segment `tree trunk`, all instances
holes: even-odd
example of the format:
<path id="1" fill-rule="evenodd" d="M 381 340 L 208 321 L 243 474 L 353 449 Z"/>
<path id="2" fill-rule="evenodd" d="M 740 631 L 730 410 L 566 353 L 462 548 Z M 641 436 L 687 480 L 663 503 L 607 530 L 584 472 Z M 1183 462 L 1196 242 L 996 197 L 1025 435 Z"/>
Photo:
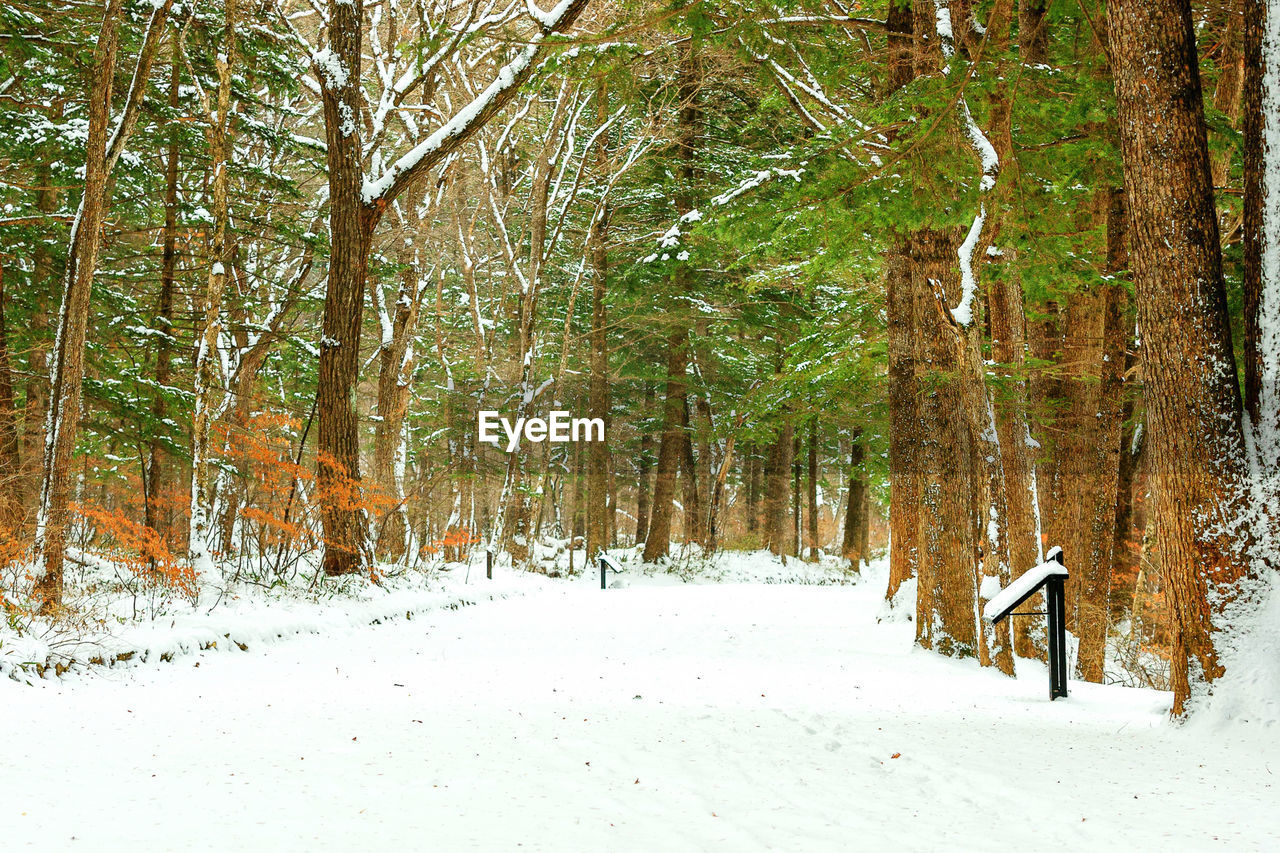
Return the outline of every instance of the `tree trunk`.
<path id="1" fill-rule="evenodd" d="M 915 364 L 916 339 L 913 288 L 908 241 L 897 240 L 885 256 L 886 304 L 888 323 L 888 391 L 890 426 L 890 569 L 886 599 L 892 600 L 903 582 L 918 576 L 922 461 L 920 456 L 921 428 Z M 919 589 L 918 597 L 926 596 L 926 590 Z"/>
<path id="2" fill-rule="evenodd" d="M 90 297 L 100 242 L 100 231 L 105 209 L 109 172 L 107 160 L 107 126 L 109 121 L 117 50 L 121 0 L 107 0 L 94 54 L 86 148 L 85 184 L 78 214 L 72 228 L 59 320 L 56 349 L 52 352 L 50 404 L 46 421 L 46 446 L 37 529 L 37 548 L 43 555 L 43 570 L 36 579 L 35 594 L 41 612 L 52 612 L 62 604 L 63 566 L 71 480 L 71 465 L 80 419 L 85 339 L 90 310 Z"/>
<path id="3" fill-rule="evenodd" d="M 368 545 L 368 526 L 360 480 L 358 420 L 355 403 L 364 294 L 374 220 L 363 204 L 362 137 L 360 121 L 362 65 L 361 36 L 363 0 L 329 0 L 329 51 L 346 72 L 322 87 L 330 203 L 330 267 L 323 315 L 317 391 L 318 407 L 317 477 L 325 542 L 323 568 L 326 575 L 333 576 L 358 572 L 372 563 Z"/>
<path id="4" fill-rule="evenodd" d="M 1280 58 L 1275 55 L 1280 14 L 1275 0 L 1244 0 L 1244 212 L 1243 235 L 1244 257 L 1243 283 L 1244 307 L 1244 403 L 1254 435 L 1256 469 L 1265 473 L 1260 487 L 1273 519 L 1280 515 L 1280 359 L 1276 355 L 1280 350 L 1280 271 L 1275 260 L 1280 239 L 1280 185 L 1275 176 L 1280 173 L 1279 154 L 1268 141 L 1280 137 Z"/>
<path id="5" fill-rule="evenodd" d="M 1214 621 L 1249 568 L 1246 554 L 1248 474 L 1241 423 L 1242 406 L 1233 357 L 1190 0 L 1153 4 L 1140 0 L 1110 0 L 1107 11 L 1129 210 L 1132 262 L 1144 359 L 1144 388 L 1153 455 L 1159 549 L 1175 618 L 1173 673 L 1174 714 L 1183 714 L 1194 681 L 1212 683 L 1223 673 Z M 1218 519 L 1235 520 L 1223 527 Z"/>
<path id="6" fill-rule="evenodd" d="M 1048 34 L 1046 23 L 1046 13 L 1050 0 L 1019 0 L 1019 51 L 1022 64 L 1028 66 L 1042 65 L 1047 62 Z"/>
<path id="7" fill-rule="evenodd" d="M 798 433 L 793 435 L 792 460 L 792 490 L 792 522 L 791 539 L 794 549 L 793 554 L 801 559 L 804 555 L 801 508 L 802 504 L 801 445 L 801 438 Z"/>
<path id="8" fill-rule="evenodd" d="M 690 408 L 687 394 L 682 412 L 684 441 L 682 449 L 681 468 L 681 481 L 683 496 L 684 537 L 686 542 L 704 544 L 704 518 L 702 512 L 702 497 L 700 489 L 700 464 L 693 451 L 693 430 L 690 421 Z"/>
<path id="9" fill-rule="evenodd" d="M 378 420 L 375 425 L 374 480 L 378 487 L 380 506 L 380 524 L 377 534 L 377 554 L 393 562 L 400 561 L 407 550 L 408 526 L 403 480 L 405 423 L 408 410 L 410 384 L 416 358 L 412 342 L 416 330 L 426 287 L 416 253 L 406 249 L 400 259 L 402 270 L 393 315 L 390 319 L 391 337 L 380 347 L 377 398 Z"/>
<path id="10" fill-rule="evenodd" d="M 15 407 L 5 312 L 5 269 L 0 259 L 0 537 L 9 538 L 13 532 L 21 527 L 21 507 L 19 482 L 22 466 L 18 427 L 18 415 Z"/>
<path id="11" fill-rule="evenodd" d="M 817 562 L 819 558 L 818 550 L 818 507 L 817 503 L 818 483 L 818 425 L 816 417 L 811 420 L 808 441 L 807 478 L 807 532 L 809 555 L 811 561 Z"/>
<path id="12" fill-rule="evenodd" d="M 180 151 L 178 127 L 176 123 L 169 128 L 169 143 L 166 158 L 164 205 L 165 213 L 159 296 L 154 328 L 160 333 L 156 338 L 155 377 L 157 386 L 152 403 L 152 419 L 158 426 L 167 418 L 167 408 L 164 389 L 172 382 L 172 356 L 174 337 L 173 311 L 177 264 L 177 191 Z M 153 435 L 148 450 L 147 486 L 149 494 L 146 524 L 167 538 L 171 530 L 172 520 L 168 494 L 174 487 L 168 456 L 158 436 Z M 173 51 L 168 104 L 175 112 L 179 102 L 180 79 L 179 50 L 176 38 L 172 46 Z"/>
<path id="13" fill-rule="evenodd" d="M 783 425 L 770 448 L 764 470 L 763 545 L 777 556 L 786 553 L 788 540 L 787 503 L 792 462 L 793 426 L 788 422 Z"/>
<path id="14" fill-rule="evenodd" d="M 610 408 L 607 295 L 608 289 L 608 263 L 606 245 L 610 212 L 607 200 L 602 200 L 600 209 L 588 235 L 592 274 L 592 318 L 589 339 L 589 362 L 588 417 L 602 420 L 606 428 L 603 440 L 591 442 L 587 448 L 587 538 L 594 548 L 604 549 L 609 546 L 611 530 L 612 500 L 610 485 L 610 459 L 609 436 Z M 597 120 L 602 126 L 608 119 L 608 96 L 602 77 L 597 87 Z M 607 168 L 607 135 L 602 133 L 598 138 L 596 149 L 596 167 L 603 178 Z"/>
<path id="15" fill-rule="evenodd" d="M 865 450 L 861 427 L 854 427 L 850 445 L 849 481 L 842 549 L 842 556 L 849 561 L 854 571 L 859 571 L 867 556 L 864 545 L 869 527 L 867 486 L 866 474 L 863 469 Z"/>
<path id="16" fill-rule="evenodd" d="M 990 320 L 992 356 L 1002 374 L 1003 384 L 997 386 L 995 417 L 1000 446 L 1007 507 L 1005 535 L 1008 541 L 1011 579 L 1015 579 L 1040 563 L 1040 547 L 1037 538 L 1035 479 L 1031 455 L 1031 438 L 1027 421 L 1027 383 L 1025 378 L 1025 321 L 1021 283 L 1011 274 L 993 281 L 989 289 L 988 309 Z M 1014 620 L 1012 638 L 1015 654 L 1024 657 L 1043 657 L 1042 643 L 1037 641 L 1038 630 L 1033 620 Z M 1028 610 L 1042 609 L 1043 598 L 1038 594 L 1030 603 Z"/>
<path id="17" fill-rule="evenodd" d="M 963 373 L 963 345 L 950 321 L 947 307 L 960 290 L 956 262 L 959 235 L 953 231 L 920 231 L 912 238 L 911 275 L 915 300 L 917 369 L 920 377 L 920 422 L 926 426 L 918 448 L 922 461 L 919 582 L 916 627 L 918 644 L 952 657 L 977 656 L 976 589 L 980 542 L 975 538 L 974 513 L 980 475 L 972 466 L 977 454 L 967 410 L 966 396 L 970 391 Z"/>
<path id="18" fill-rule="evenodd" d="M 668 342 L 667 378 L 664 408 L 664 428 L 661 438 L 656 470 L 652 512 L 643 554 L 644 562 L 654 562 L 668 554 L 671 535 L 671 525 L 677 473 L 687 437 L 683 427 L 687 388 L 686 383 L 686 353 L 687 331 L 680 325 L 671 332 Z"/>
<path id="19" fill-rule="evenodd" d="M 637 475 L 637 500 L 635 544 L 645 543 L 648 537 L 650 518 L 650 501 L 651 495 L 650 472 L 652 465 L 651 457 L 653 448 L 653 436 L 646 427 L 640 441 L 639 458 L 636 465 Z M 652 410 L 652 405 L 655 397 L 652 387 L 646 384 L 644 399 L 644 410 L 647 416 Z"/>
<path id="20" fill-rule="evenodd" d="M 233 258 L 229 238 L 229 168 L 232 152 L 232 125 L 230 111 L 230 91 L 235 59 L 235 0 L 225 0 L 224 42 L 216 61 L 219 82 L 216 104 L 212 113 L 205 101 L 209 124 L 207 134 L 211 151 L 213 211 L 214 224 L 210 255 L 210 267 L 201 311 L 203 318 L 195 365 L 194 420 L 192 438 L 192 481 L 190 510 L 189 555 L 198 572 L 211 568 L 209 552 L 214 494 L 214 477 L 210 457 L 212 424 L 222 406 L 224 384 L 229 378 L 221 375 L 218 351 L 222 330 L 222 302 Z"/>

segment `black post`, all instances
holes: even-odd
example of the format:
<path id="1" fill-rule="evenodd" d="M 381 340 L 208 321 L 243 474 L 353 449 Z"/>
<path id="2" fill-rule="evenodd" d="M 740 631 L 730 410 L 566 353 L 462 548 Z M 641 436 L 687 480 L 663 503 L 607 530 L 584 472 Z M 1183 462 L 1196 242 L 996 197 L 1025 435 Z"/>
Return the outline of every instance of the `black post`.
<path id="1" fill-rule="evenodd" d="M 492 550 L 486 550 L 486 575 L 487 579 L 491 580 L 493 576 L 493 558 L 494 556 Z"/>
<path id="2" fill-rule="evenodd" d="M 602 555 L 599 560 L 600 572 L 600 587 L 602 590 L 606 589 L 606 574 L 607 568 L 606 563 Z"/>
<path id="3" fill-rule="evenodd" d="M 1064 581 L 1063 577 L 1050 577 L 1047 583 L 1047 607 L 1049 638 L 1050 701 L 1060 697 L 1067 697 L 1067 652 L 1065 632 Z"/>

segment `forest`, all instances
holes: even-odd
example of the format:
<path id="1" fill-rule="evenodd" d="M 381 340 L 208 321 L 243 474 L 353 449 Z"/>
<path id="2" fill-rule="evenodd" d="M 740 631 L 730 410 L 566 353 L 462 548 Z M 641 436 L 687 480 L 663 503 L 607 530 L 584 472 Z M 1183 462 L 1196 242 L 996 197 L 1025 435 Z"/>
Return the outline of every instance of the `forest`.
<path id="1" fill-rule="evenodd" d="M 579 575 L 609 550 L 652 572 L 689 573 L 718 553 L 769 550 L 781 565 L 838 560 L 845 577 L 888 555 L 881 595 L 925 650 L 1014 674 L 1015 660 L 1045 657 L 1042 627 L 983 621 L 982 603 L 1061 546 L 1069 569 L 1065 618 L 1075 646 L 1072 678 L 1172 691 L 1173 714 L 1191 713 L 1248 647 L 1280 562 L 1280 13 L 1268 0 L 780 0 L 562 0 L 546 11 L 534 0 L 8 0 L 0 11 L 0 580 L 9 639 L 85 636 L 110 625 L 210 607 L 224 596 L 346 594 L 496 560 L 500 570 Z M 603 441 L 481 441 L 481 412 L 544 419 L 554 410 L 602 422 Z M 54 642 L 37 669 L 67 667 Z"/>

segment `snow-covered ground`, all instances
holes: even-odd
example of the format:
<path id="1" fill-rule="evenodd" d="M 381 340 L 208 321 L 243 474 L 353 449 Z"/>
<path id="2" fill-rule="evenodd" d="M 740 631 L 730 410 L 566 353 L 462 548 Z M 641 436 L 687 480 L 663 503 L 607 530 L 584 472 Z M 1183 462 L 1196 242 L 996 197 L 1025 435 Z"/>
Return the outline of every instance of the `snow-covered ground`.
<path id="1" fill-rule="evenodd" d="M 1070 699 L 1049 703 L 1044 667 L 1022 662 L 1017 680 L 913 649 L 909 622 L 879 622 L 883 566 L 862 583 L 840 586 L 841 573 L 751 555 L 729 559 L 707 584 L 627 571 L 601 592 L 596 574 L 558 582 L 508 577 L 491 582 L 521 594 L 489 601 L 483 571 L 471 573 L 475 606 L 432 610 L 370 627 L 364 619 L 336 621 L 334 630 L 236 650 L 195 651 L 167 662 L 90 671 L 28 685 L 0 678 L 0 833 L 4 850 L 535 850 L 564 851 L 997 849 L 1280 849 L 1280 726 L 1273 721 L 1175 725 L 1166 721 L 1167 693 L 1072 683 Z"/>

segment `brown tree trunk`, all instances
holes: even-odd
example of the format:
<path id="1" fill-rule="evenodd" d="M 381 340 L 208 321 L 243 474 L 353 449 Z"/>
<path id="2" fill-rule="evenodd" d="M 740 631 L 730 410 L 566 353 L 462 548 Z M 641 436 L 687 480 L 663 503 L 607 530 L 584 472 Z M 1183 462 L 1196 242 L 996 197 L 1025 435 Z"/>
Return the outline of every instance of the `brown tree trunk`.
<path id="1" fill-rule="evenodd" d="M 793 426 L 788 421 L 780 430 L 769 450 L 764 469 L 763 545 L 778 556 L 786 553 L 789 536 L 787 521 L 787 502 L 792 462 Z"/>
<path id="2" fill-rule="evenodd" d="M 1019 49 L 1021 62 L 1025 65 L 1039 65 L 1047 62 L 1048 34 L 1046 23 L 1046 13 L 1050 0 L 1019 0 Z"/>
<path id="3" fill-rule="evenodd" d="M 1190 0 L 1154 4 L 1141 0 L 1110 0 L 1107 11 L 1128 200 L 1132 263 L 1144 360 L 1144 389 L 1153 455 L 1159 549 L 1175 618 L 1173 673 L 1174 713 L 1182 714 L 1194 680 L 1213 683 L 1222 673 L 1214 621 L 1240 579 L 1249 572 L 1245 548 L 1249 534 L 1244 516 L 1248 477 L 1241 423 L 1242 408 L 1232 349 Z M 1239 519 L 1239 526 L 1222 527 L 1222 519 Z"/>
<path id="4" fill-rule="evenodd" d="M 26 398 L 23 416 L 24 464 L 23 500 L 30 503 L 38 499 L 42 469 L 46 448 L 45 424 L 48 415 L 50 380 L 48 359 L 49 347 L 47 295 L 56 292 L 58 285 L 53 256 L 44 241 L 38 241 L 34 252 L 33 279 L 36 288 L 31 328 L 35 343 L 28 357 L 30 374 L 26 383 Z M 36 204 L 38 210 L 47 215 L 57 210 L 59 191 L 54 186 L 48 163 L 40 162 L 35 171 L 38 186 Z"/>
<path id="5" fill-rule="evenodd" d="M 672 504 L 675 494 L 676 477 L 689 437 L 684 425 L 687 421 L 687 380 L 689 332 L 683 320 L 677 319 L 668 337 L 668 363 L 663 431 L 658 457 L 652 514 L 643 556 L 644 562 L 653 562 L 668 554 L 671 534 Z M 680 105 L 677 124 L 677 151 L 679 187 L 675 199 L 677 213 L 682 216 L 694 209 L 695 158 L 702 117 L 698 97 L 701 79 L 697 39 L 684 41 L 679 76 Z M 690 269 L 682 263 L 672 276 L 673 291 L 681 294 L 688 289 Z"/>
<path id="6" fill-rule="evenodd" d="M 684 538 L 686 542 L 704 544 L 704 518 L 702 512 L 702 498 L 700 488 L 700 464 L 693 451 L 693 431 L 690 421 L 689 401 L 686 395 L 685 405 L 682 411 L 684 440 L 682 450 L 680 479 L 682 487 L 683 503 Z"/>
<path id="7" fill-rule="evenodd" d="M 372 561 L 368 552 L 367 518 L 360 481 L 359 434 L 355 395 L 359 366 L 359 343 L 373 219 L 363 202 L 362 137 L 360 122 L 362 65 L 361 35 L 363 0 L 329 0 L 329 50 L 346 71 L 342 78 L 322 87 L 330 203 L 330 268 L 323 315 L 317 391 L 318 407 L 317 484 L 321 504 L 325 546 L 323 561 L 324 574 L 332 576 L 359 572 Z"/>
<path id="8" fill-rule="evenodd" d="M 71 466 L 80 418 L 85 339 L 90 310 L 90 297 L 100 242 L 100 231 L 106 205 L 108 131 L 117 48 L 121 0 L 107 0 L 94 54 L 89 110 L 84 191 L 70 240 L 56 348 L 52 354 L 51 395 L 45 433 L 50 437 L 46 447 L 37 530 L 37 548 L 42 552 L 43 568 L 36 580 L 35 594 L 41 612 L 52 612 L 62 604 L 63 566 L 71 480 Z"/>
<path id="9" fill-rule="evenodd" d="M 610 212 L 607 200 L 602 200 L 600 209 L 588 236 L 592 273 L 592 318 L 589 339 L 589 363 L 588 416 L 605 424 L 604 440 L 592 442 L 587 446 L 587 539 L 593 548 L 605 549 L 609 546 L 611 534 L 612 496 L 610 486 L 611 465 L 609 444 L 610 408 L 607 295 L 608 289 L 608 263 L 606 247 Z M 609 119 L 607 90 L 602 77 L 596 91 L 597 121 L 602 125 Z M 596 144 L 596 167 L 603 176 L 607 169 L 607 135 L 601 133 Z"/>
<path id="10" fill-rule="evenodd" d="M 922 439 L 915 362 L 916 334 L 914 316 L 915 312 L 909 241 L 899 240 L 893 243 L 885 259 L 888 329 L 888 391 L 890 426 L 890 570 L 886 598 L 892 600 L 903 582 L 918 575 L 920 554 L 919 550 L 921 479 L 920 443 Z M 919 589 L 918 597 L 926 596 L 926 590 Z"/>
<path id="11" fill-rule="evenodd" d="M 747 530 L 751 533 L 757 532 L 759 528 L 759 509 L 761 490 L 761 462 L 759 454 L 759 449 L 753 446 L 750 450 L 750 455 L 744 460 L 749 469 L 746 474 L 747 484 Z"/>
<path id="12" fill-rule="evenodd" d="M 807 533 L 808 555 L 810 560 L 815 562 L 819 560 L 818 547 L 818 508 L 817 503 L 818 481 L 818 426 L 816 417 L 811 420 L 808 438 L 807 483 Z"/>
<path id="13" fill-rule="evenodd" d="M 5 311 L 5 269 L 0 259 L 0 541 L 9 538 L 13 531 L 21 526 L 21 509 L 19 481 L 21 475 L 22 465 L 18 426 L 18 414 L 15 407 Z"/>
<path id="14" fill-rule="evenodd" d="M 917 370 L 920 384 L 920 421 L 926 426 L 917 449 L 921 457 L 919 592 L 916 623 L 918 644 L 953 657 L 977 656 L 976 590 L 980 542 L 975 536 L 974 511 L 984 503 L 976 500 L 980 475 L 972 466 L 977 455 L 965 398 L 970 391 L 964 374 L 963 343 L 946 312 L 960 288 L 956 262 L 959 235 L 953 231 L 920 231 L 912 238 L 911 277 L 915 300 Z"/>
<path id="15" fill-rule="evenodd" d="M 801 437 L 798 433 L 793 435 L 792 460 L 792 521 L 791 540 L 794 548 L 793 552 L 796 557 L 803 558 L 804 550 L 802 527 L 802 473 Z"/>
<path id="16" fill-rule="evenodd" d="M 866 540 L 869 526 L 867 489 L 867 480 L 863 468 L 865 453 L 861 427 L 855 427 L 850 444 L 849 481 L 842 549 L 842 556 L 849 561 L 854 571 L 860 571 L 862 565 L 867 556 L 864 544 Z"/>
<path id="17" fill-rule="evenodd" d="M 650 472 L 652 467 L 651 456 L 653 448 L 653 438 L 651 432 L 646 428 L 640 442 L 640 454 L 636 465 L 637 475 L 637 501 L 635 543 L 639 544 L 647 541 L 650 519 L 650 501 L 651 495 Z M 653 388 L 646 384 L 644 412 L 651 413 L 654 396 Z"/>
<path id="18" fill-rule="evenodd" d="M 172 380 L 172 355 L 174 339 L 174 325 L 172 321 L 177 265 L 177 190 L 180 153 L 177 123 L 169 128 L 169 143 L 166 157 L 164 202 L 165 218 L 160 276 L 160 288 L 155 325 L 157 331 L 155 363 L 155 379 L 158 386 L 152 402 L 152 419 L 157 424 L 163 423 L 168 414 L 164 389 Z M 174 487 L 174 480 L 165 449 L 157 436 L 153 436 L 148 449 L 147 489 L 148 493 L 146 524 L 166 537 L 170 536 L 172 525 L 171 498 L 168 494 Z M 172 110 L 177 110 L 180 85 L 179 47 L 174 39 L 168 103 Z"/>
<path id="19" fill-rule="evenodd" d="M 687 437 L 683 427 L 686 402 L 686 353 L 687 331 L 679 325 L 668 338 L 668 357 L 664 412 L 664 423 L 656 469 L 652 511 L 643 554 L 644 562 L 654 562 L 668 554 L 671 535 L 671 525 L 677 473 Z"/>
<path id="20" fill-rule="evenodd" d="M 1028 412 L 1027 385 L 1025 377 L 1025 321 L 1021 283 L 1013 275 L 1007 275 L 991 283 L 988 302 L 992 355 L 1003 375 L 1003 387 L 997 386 L 995 416 L 1005 483 L 1007 512 L 1005 533 L 1008 541 L 1011 579 L 1015 579 L 1040 562 L 1040 548 L 1036 538 L 1035 479 L 1030 450 L 1031 439 L 1027 419 Z M 1042 650 L 1037 647 L 1032 620 L 1014 620 L 1012 639 L 1015 653 L 1023 657 L 1040 657 Z M 1042 599 L 1038 596 L 1027 606 L 1029 610 L 1041 609 Z"/>
<path id="21" fill-rule="evenodd" d="M 404 558 L 408 529 L 404 503 L 404 485 L 398 473 L 402 468 L 403 432 L 408 411 L 410 380 L 417 360 L 410 342 L 417 329 L 419 314 L 426 289 L 416 255 L 407 250 L 401 255 L 402 272 L 391 323 L 391 338 L 380 348 L 377 399 L 378 420 L 375 425 L 374 479 L 379 491 L 379 526 L 377 532 L 377 553 L 395 563 Z"/>

